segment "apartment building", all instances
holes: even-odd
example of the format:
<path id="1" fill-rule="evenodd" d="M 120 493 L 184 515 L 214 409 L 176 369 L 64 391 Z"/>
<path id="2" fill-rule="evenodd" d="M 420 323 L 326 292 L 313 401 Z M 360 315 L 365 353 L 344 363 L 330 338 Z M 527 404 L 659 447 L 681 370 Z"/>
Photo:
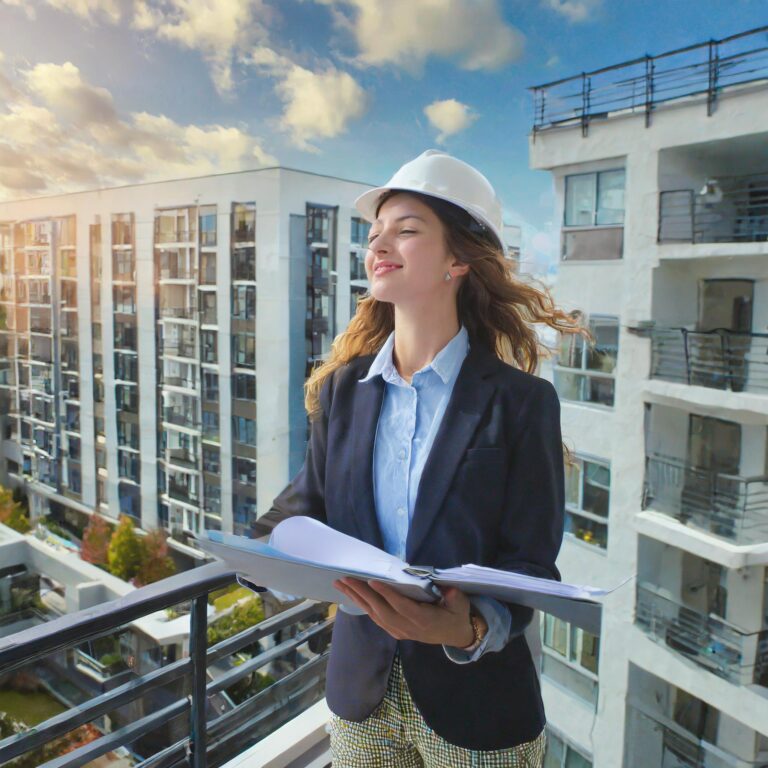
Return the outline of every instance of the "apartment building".
<path id="1" fill-rule="evenodd" d="M 547 765 L 639 768 L 768 765 L 768 217 L 768 74 L 762 41 L 763 29 L 656 57 L 636 60 L 533 89 L 536 114 L 530 141 L 531 165 L 552 173 L 562 231 L 556 300 L 568 310 L 579 312 L 597 340 L 592 349 L 577 338 L 565 338 L 550 370 L 562 402 L 562 433 L 577 457 L 567 474 L 567 533 L 559 563 L 565 580 L 613 587 L 629 576 L 635 577 L 608 598 L 599 639 L 547 617 L 544 626 L 543 688 L 551 729 Z"/>
<path id="2" fill-rule="evenodd" d="M 142 528 L 197 531 L 203 527 L 243 533 L 302 465 L 307 434 L 302 387 L 313 364 L 329 351 L 332 338 L 347 325 L 357 298 L 367 287 L 363 262 L 368 225 L 353 211 L 352 202 L 369 185 L 283 168 L 261 170 L 0 203 L 0 482 L 27 487 L 33 518 L 47 514 L 80 527 L 93 511 L 114 519 L 129 514 Z"/>

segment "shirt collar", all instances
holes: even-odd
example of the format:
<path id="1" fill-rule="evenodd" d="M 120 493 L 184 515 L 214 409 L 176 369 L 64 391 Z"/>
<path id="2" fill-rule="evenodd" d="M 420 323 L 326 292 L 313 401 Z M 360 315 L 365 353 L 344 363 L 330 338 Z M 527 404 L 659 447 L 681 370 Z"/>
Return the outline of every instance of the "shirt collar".
<path id="1" fill-rule="evenodd" d="M 431 369 L 439 376 L 443 383 L 447 384 L 456 378 L 469 348 L 468 334 L 463 324 L 459 331 L 434 358 L 429 364 L 415 373 L 421 373 Z M 396 368 L 393 361 L 394 339 L 395 334 L 393 330 L 373 361 L 366 376 L 358 381 L 365 382 L 377 375 L 381 375 L 387 382 L 403 381 Z"/>

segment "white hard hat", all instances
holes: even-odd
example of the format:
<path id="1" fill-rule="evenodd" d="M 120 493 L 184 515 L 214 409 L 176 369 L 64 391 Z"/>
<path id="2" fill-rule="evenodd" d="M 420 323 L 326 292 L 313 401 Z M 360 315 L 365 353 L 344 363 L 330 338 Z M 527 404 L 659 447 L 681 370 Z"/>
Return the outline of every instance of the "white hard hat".
<path id="1" fill-rule="evenodd" d="M 384 186 L 367 191 L 356 199 L 355 206 L 368 221 L 374 222 L 379 198 L 386 192 L 394 189 L 417 192 L 450 202 L 465 210 L 477 221 L 492 231 L 500 245 L 504 245 L 502 206 L 492 186 L 486 177 L 470 165 L 442 151 L 430 149 L 402 166 Z"/>

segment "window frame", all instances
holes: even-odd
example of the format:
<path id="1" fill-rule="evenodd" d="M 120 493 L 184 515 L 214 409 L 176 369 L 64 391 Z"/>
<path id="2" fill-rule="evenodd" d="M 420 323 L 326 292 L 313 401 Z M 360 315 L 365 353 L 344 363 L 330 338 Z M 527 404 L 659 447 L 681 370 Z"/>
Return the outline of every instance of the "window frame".
<path id="1" fill-rule="evenodd" d="M 598 220 L 600 192 L 600 175 L 622 171 L 624 175 L 624 189 L 626 193 L 626 166 L 621 166 L 592 171 L 587 171 L 571 174 L 565 174 L 564 179 L 563 206 L 562 227 L 563 231 L 606 228 L 625 228 L 626 204 L 626 198 L 623 210 L 623 214 L 621 223 L 598 224 Z M 588 224 L 567 224 L 568 206 L 568 179 L 595 176 L 595 190 L 591 214 L 592 222 Z"/>
<path id="2" fill-rule="evenodd" d="M 609 541 L 610 526 L 611 482 L 611 465 L 610 460 L 601 459 L 592 455 L 579 453 L 572 457 L 579 465 L 578 501 L 576 507 L 568 500 L 568 491 L 569 485 L 568 472 L 575 471 L 566 467 L 566 492 L 565 507 L 566 515 L 581 517 L 605 527 L 605 535 L 606 543 L 604 547 L 599 544 L 595 544 L 580 538 L 570 531 L 564 531 L 570 540 L 577 541 L 603 553 L 607 552 Z M 584 462 L 605 468 L 609 474 L 609 484 L 605 488 L 598 483 L 590 482 L 595 486 L 608 491 L 608 509 L 605 518 L 583 508 L 584 484 L 587 480 Z"/>
<path id="3" fill-rule="evenodd" d="M 568 374 L 613 381 L 613 403 L 609 405 L 591 400 L 575 399 L 564 397 L 558 388 L 558 396 L 567 402 L 613 410 L 615 406 L 617 377 L 616 370 L 619 360 L 621 325 L 619 316 L 615 315 L 594 314 L 587 317 L 587 328 L 594 333 L 594 325 L 599 324 L 609 325 L 608 321 L 615 322 L 617 334 L 616 353 L 614 365 L 612 371 L 605 371 L 586 368 L 590 347 L 587 341 L 579 334 L 561 334 L 559 349 L 552 366 L 553 373 Z M 563 340 L 567 339 L 570 345 L 569 350 L 572 349 L 572 345 L 581 341 L 581 358 L 579 367 L 563 365 L 559 362 L 562 355 Z"/>

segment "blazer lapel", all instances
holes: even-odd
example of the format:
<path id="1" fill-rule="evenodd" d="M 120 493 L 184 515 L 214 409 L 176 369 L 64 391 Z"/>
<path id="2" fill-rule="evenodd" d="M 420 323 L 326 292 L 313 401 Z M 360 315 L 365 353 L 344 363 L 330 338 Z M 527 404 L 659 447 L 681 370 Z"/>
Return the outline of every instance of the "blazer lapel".
<path id="1" fill-rule="evenodd" d="M 358 538 L 383 549 L 383 543 L 375 509 L 373 469 L 373 457 L 376 429 L 385 390 L 385 382 L 381 376 L 375 376 L 367 382 L 355 382 L 355 395 L 353 403 L 352 429 L 353 435 L 353 450 L 351 458 L 355 465 L 352 474 L 353 479 L 352 497 L 355 525 L 358 530 Z"/>
<path id="2" fill-rule="evenodd" d="M 486 379 L 497 367 L 499 360 L 493 353 L 475 345 L 470 350 L 461 368 L 441 423 L 423 470 L 418 489 L 413 518 L 410 525 L 406 545 L 406 559 L 412 564 L 441 506 L 458 466 L 494 391 L 494 385 Z"/>

